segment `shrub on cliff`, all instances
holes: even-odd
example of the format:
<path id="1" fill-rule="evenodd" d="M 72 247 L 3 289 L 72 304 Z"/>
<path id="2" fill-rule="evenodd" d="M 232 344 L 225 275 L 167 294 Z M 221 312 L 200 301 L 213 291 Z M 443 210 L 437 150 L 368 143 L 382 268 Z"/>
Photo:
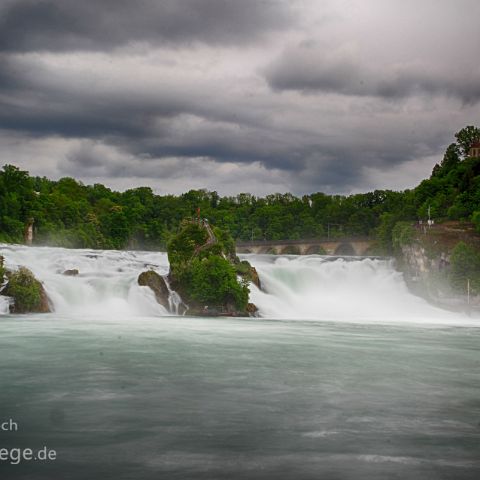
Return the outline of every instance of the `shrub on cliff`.
<path id="1" fill-rule="evenodd" d="M 12 313 L 46 313 L 50 311 L 48 298 L 42 284 L 36 279 L 31 271 L 24 267 L 20 267 L 16 272 L 8 272 L 8 284 L 2 292 L 2 294 L 14 298 L 14 305 L 11 307 Z"/>
<path id="2" fill-rule="evenodd" d="M 395 253 L 399 253 L 402 247 L 410 244 L 414 236 L 414 230 L 410 222 L 401 221 L 396 223 L 392 231 L 392 243 L 393 249 Z"/>
<path id="3" fill-rule="evenodd" d="M 450 260 L 450 270 L 449 277 L 452 287 L 459 292 L 466 292 L 467 284 L 468 279 L 473 293 L 480 293 L 480 253 L 472 247 L 460 241 L 453 249 Z"/>
<path id="4" fill-rule="evenodd" d="M 472 220 L 474 224 L 477 231 L 478 232 L 480 233 L 480 211 L 475 211 L 472 216 Z"/>
<path id="5" fill-rule="evenodd" d="M 0 286 L 3 284 L 4 280 L 5 272 L 4 261 L 4 257 L 0 255 Z"/>
<path id="6" fill-rule="evenodd" d="M 197 249 L 206 243 L 208 238 L 208 233 L 200 224 L 191 222 L 183 222 L 180 230 L 178 234 L 172 238 L 168 245 L 167 252 L 171 270 L 172 277 L 177 277 L 182 275 L 184 269 L 193 258 Z"/>

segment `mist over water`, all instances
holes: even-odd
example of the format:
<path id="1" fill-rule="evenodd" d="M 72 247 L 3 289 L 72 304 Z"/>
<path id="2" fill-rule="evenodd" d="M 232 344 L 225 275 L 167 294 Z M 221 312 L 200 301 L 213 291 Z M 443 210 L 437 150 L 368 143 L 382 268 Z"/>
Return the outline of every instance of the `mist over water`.
<path id="1" fill-rule="evenodd" d="M 259 272 L 264 292 L 252 287 L 252 301 L 257 305 L 264 316 L 274 318 L 369 322 L 387 322 L 470 323 L 464 315 L 450 313 L 430 305 L 424 300 L 410 293 L 404 281 L 401 273 L 395 270 L 393 260 L 354 257 L 336 258 L 317 256 L 286 256 L 282 257 L 252 256 L 249 259 Z"/>

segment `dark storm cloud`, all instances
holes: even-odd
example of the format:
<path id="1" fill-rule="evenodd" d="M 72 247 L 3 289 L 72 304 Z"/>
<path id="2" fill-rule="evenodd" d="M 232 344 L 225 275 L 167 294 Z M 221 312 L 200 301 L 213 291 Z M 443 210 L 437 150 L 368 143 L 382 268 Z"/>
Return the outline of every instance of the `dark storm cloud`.
<path id="1" fill-rule="evenodd" d="M 138 91 L 135 82 L 131 88 L 122 84 L 97 91 L 87 88 L 93 80 L 77 79 L 70 73 L 64 81 L 58 82 L 55 72 L 38 63 L 31 63 L 3 56 L 3 69 L 0 73 L 0 84 L 9 95 L 0 96 L 0 125 L 4 130 L 21 131 L 32 137 L 57 136 L 64 138 L 87 138 L 99 140 L 135 155 L 159 158 L 172 157 L 199 157 L 214 158 L 219 162 L 231 162 L 248 163 L 259 161 L 271 167 L 289 170 L 299 168 L 311 148 L 303 138 L 285 138 L 270 127 L 270 118 L 250 112 L 251 106 L 242 99 L 234 99 L 213 89 L 209 94 L 194 82 L 179 90 L 170 85 L 163 85 L 162 89 Z M 124 94 L 133 87 L 133 95 Z M 83 165 L 83 152 L 78 158 Z"/>
<path id="2" fill-rule="evenodd" d="M 374 187 L 384 188 L 383 179 L 392 178 L 391 185 L 412 186 L 428 172 L 463 125 L 479 123 L 480 71 L 477 60 L 478 22 L 471 13 L 478 3 L 467 1 L 452 2 L 425 0 L 389 2 L 366 0 L 348 2 L 304 0 L 139 0 L 0 0 L 0 160 L 6 163 L 22 157 L 23 167 L 48 176 L 69 175 L 124 186 L 136 177 L 148 183 L 168 179 L 180 191 L 204 184 L 221 191 L 223 182 L 229 183 L 227 194 L 255 187 L 260 194 L 277 188 L 302 193 L 322 190 L 335 193 Z M 427 167 L 416 174 L 416 162 Z"/>
<path id="3" fill-rule="evenodd" d="M 355 58 L 345 58 L 341 53 L 337 56 L 308 46 L 302 47 L 285 52 L 266 69 L 266 79 L 273 90 L 294 90 L 306 93 L 331 93 L 350 96 L 369 96 L 392 100 L 396 100 L 415 95 L 444 95 L 457 98 L 466 103 L 474 103 L 480 101 L 480 71 L 469 65 L 463 67 L 441 64 L 431 65 L 428 61 L 422 64 L 402 65 L 365 60 L 361 62 Z"/>
<path id="4" fill-rule="evenodd" d="M 47 51 L 106 50 L 123 46 L 131 42 L 145 42 L 156 45 L 202 41 L 211 44 L 242 44 L 252 42 L 269 31 L 284 28 L 293 21 L 289 13 L 288 2 L 268 0 L 161 0 L 19 0 L 7 1 L 0 8 L 0 51 L 22 52 L 27 51 Z"/>

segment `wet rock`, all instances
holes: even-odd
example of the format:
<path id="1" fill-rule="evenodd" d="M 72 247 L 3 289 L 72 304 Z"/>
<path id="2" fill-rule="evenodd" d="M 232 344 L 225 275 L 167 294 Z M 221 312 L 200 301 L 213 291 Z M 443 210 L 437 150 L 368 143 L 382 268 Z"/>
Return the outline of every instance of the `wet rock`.
<path id="1" fill-rule="evenodd" d="M 150 287 L 153 291 L 155 295 L 156 301 L 169 311 L 169 300 L 170 292 L 168 288 L 167 284 L 164 278 L 153 270 L 148 270 L 140 274 L 138 278 L 138 284 L 142 286 L 146 286 Z"/>
<path id="2" fill-rule="evenodd" d="M 185 315 L 189 309 L 189 308 L 185 303 L 181 302 L 178 306 L 177 308 L 177 312 L 175 312 L 176 314 L 181 315 Z"/>
<path id="3" fill-rule="evenodd" d="M 259 311 L 256 305 L 252 303 L 248 303 L 247 306 L 247 313 L 252 317 L 257 317 Z"/>
<path id="4" fill-rule="evenodd" d="M 79 270 L 77 269 L 68 269 L 63 272 L 63 275 L 68 276 L 77 276 L 79 274 Z"/>
<path id="5" fill-rule="evenodd" d="M 252 266 L 250 269 L 250 278 L 252 283 L 257 286 L 257 288 L 261 290 L 262 289 L 260 279 L 257 271 L 255 267 Z"/>

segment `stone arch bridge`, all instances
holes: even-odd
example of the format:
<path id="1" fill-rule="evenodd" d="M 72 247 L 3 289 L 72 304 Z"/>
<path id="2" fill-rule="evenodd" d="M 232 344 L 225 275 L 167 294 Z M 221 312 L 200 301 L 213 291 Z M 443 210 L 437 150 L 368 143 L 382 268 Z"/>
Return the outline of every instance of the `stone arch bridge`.
<path id="1" fill-rule="evenodd" d="M 274 254 L 280 255 L 285 254 L 307 255 L 312 254 L 341 255 L 352 255 L 363 256 L 368 255 L 373 244 L 373 240 L 369 238 L 340 238 L 338 239 L 321 239 L 299 240 L 253 241 L 237 242 L 236 247 L 237 253 Z"/>

